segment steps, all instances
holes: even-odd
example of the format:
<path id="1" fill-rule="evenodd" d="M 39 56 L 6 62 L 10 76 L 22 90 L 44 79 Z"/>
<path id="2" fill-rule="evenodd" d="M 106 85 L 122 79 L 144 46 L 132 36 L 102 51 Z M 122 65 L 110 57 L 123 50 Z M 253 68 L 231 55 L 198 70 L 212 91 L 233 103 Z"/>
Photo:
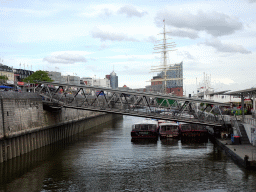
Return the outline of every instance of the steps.
<path id="1" fill-rule="evenodd" d="M 239 124 L 239 128 L 241 133 L 241 139 L 240 137 L 241 141 L 240 139 L 241 143 L 242 144 L 250 144 L 250 141 L 249 140 L 246 132 L 243 125 L 241 124 Z"/>

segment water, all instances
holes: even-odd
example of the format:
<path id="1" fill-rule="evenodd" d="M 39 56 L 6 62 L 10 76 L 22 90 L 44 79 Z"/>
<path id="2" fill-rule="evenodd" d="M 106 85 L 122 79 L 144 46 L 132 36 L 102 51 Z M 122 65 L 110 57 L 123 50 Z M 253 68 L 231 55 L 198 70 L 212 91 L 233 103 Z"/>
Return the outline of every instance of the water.
<path id="1" fill-rule="evenodd" d="M 48 146 L 7 162 L 0 165 L 1 174 L 0 183 L 0 191 L 30 191 L 42 191 L 46 192 L 51 191 L 205 191 L 209 192 L 218 191 L 222 192 L 231 191 L 256 191 L 256 172 L 246 170 L 237 165 L 211 142 L 201 143 L 190 142 L 184 143 L 178 140 L 171 140 L 173 139 L 153 141 L 144 140 L 132 142 L 130 137 L 131 125 L 142 119 L 137 117 L 124 116 L 123 120 L 119 120 L 94 129 L 54 145 Z"/>

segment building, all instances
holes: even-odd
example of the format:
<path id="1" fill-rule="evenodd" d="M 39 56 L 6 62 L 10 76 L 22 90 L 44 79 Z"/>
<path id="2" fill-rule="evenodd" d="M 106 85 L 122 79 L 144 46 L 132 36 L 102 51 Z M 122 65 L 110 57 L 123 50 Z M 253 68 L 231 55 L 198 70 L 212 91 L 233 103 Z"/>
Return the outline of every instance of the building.
<path id="1" fill-rule="evenodd" d="M 122 87 L 118 87 L 119 90 L 125 90 L 126 91 L 131 89 L 125 85 Z"/>
<path id="2" fill-rule="evenodd" d="M 229 90 L 215 92 L 211 84 L 211 76 L 208 75 L 204 73 L 203 81 L 196 85 L 197 87 L 197 93 L 192 97 L 202 99 L 209 100 L 217 102 L 226 103 L 239 103 L 241 102 L 241 98 L 238 97 L 233 95 L 228 95 L 226 94 Z"/>
<path id="3" fill-rule="evenodd" d="M 12 68 L 6 65 L 4 65 L 0 63 L 0 76 L 5 76 L 9 79 L 3 83 L 13 84 L 14 84 L 14 73 Z M 4 82 L 0 82 L 2 83 Z"/>
<path id="4" fill-rule="evenodd" d="M 69 75 L 65 76 L 61 76 L 61 82 L 59 82 L 65 84 L 80 85 L 80 77 L 78 76 L 72 76 Z"/>
<path id="5" fill-rule="evenodd" d="M 110 80 L 106 78 L 102 79 L 95 79 L 97 78 L 93 79 L 92 83 L 92 87 L 93 86 L 105 87 L 110 88 L 111 84 L 110 85 Z"/>
<path id="6" fill-rule="evenodd" d="M 53 83 L 61 83 L 61 73 L 60 72 L 56 72 L 50 71 L 52 72 L 47 72 L 49 77 L 53 80 Z"/>
<path id="7" fill-rule="evenodd" d="M 171 93 L 174 95 L 179 96 L 183 96 L 183 62 L 182 62 L 178 64 L 170 65 L 166 70 L 166 93 Z M 163 87 L 165 82 L 164 77 L 164 71 L 161 72 L 156 75 L 158 76 L 154 76 L 152 80 L 151 81 L 151 86 L 147 86 L 146 88 L 148 92 L 158 92 L 162 93 L 164 89 Z"/>
<path id="8" fill-rule="evenodd" d="M 118 77 L 114 71 L 110 74 L 110 78 L 109 76 L 110 80 L 110 85 L 112 89 L 114 89 L 118 88 Z"/>
<path id="9" fill-rule="evenodd" d="M 91 86 L 93 82 L 92 83 L 93 79 L 90 77 L 82 77 L 80 80 L 80 84 L 82 80 L 83 83 L 82 84 L 86 85 L 90 85 Z"/>

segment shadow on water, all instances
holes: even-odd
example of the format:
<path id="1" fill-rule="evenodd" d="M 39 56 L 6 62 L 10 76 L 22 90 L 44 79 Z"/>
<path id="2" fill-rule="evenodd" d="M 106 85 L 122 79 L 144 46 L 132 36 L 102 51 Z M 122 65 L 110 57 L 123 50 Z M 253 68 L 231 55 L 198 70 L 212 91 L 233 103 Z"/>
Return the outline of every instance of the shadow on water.
<path id="1" fill-rule="evenodd" d="M 204 143 L 208 143 L 209 140 L 208 137 L 192 137 L 190 138 L 182 138 L 181 141 L 182 144 L 197 144 Z"/>
<path id="2" fill-rule="evenodd" d="M 161 139 L 161 144 L 164 145 L 178 146 L 179 139 L 178 141 L 178 139 L 168 138 L 164 138 L 166 139 Z"/>
<path id="3" fill-rule="evenodd" d="M 137 145 L 144 145 L 153 144 L 157 144 L 158 139 L 145 139 L 141 138 L 139 139 L 131 139 L 132 144 Z"/>
<path id="4" fill-rule="evenodd" d="M 9 160 L 0 164 L 0 190 L 9 191 L 40 191 L 43 183 L 48 181 L 43 181 L 45 176 L 50 173 L 48 172 L 55 169 L 53 168 L 60 165 L 54 165 L 50 163 L 52 158 L 53 159 L 65 150 L 69 145 L 73 145 L 78 142 L 95 136 L 104 131 L 104 129 L 110 127 L 114 129 L 116 125 L 114 121 L 103 124 L 90 129 L 57 142 L 35 150 L 15 158 Z"/>

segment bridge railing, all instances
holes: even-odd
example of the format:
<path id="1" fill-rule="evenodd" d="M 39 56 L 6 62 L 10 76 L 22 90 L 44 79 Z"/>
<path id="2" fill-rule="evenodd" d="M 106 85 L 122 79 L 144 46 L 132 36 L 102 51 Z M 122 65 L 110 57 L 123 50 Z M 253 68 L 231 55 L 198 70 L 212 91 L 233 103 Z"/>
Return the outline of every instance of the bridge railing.
<path id="1" fill-rule="evenodd" d="M 155 118 L 167 120 L 201 124 L 206 125 L 215 125 L 220 126 L 223 124 L 222 119 L 217 118 L 217 116 L 210 113 L 206 114 L 204 111 L 208 106 L 211 110 L 224 104 L 210 101 L 180 97 L 167 95 L 132 91 L 126 91 L 106 88 L 87 86 L 79 86 L 58 84 L 44 83 L 44 85 L 37 86 L 35 90 L 43 97 L 44 101 L 55 103 L 61 107 L 73 108 L 94 111 L 114 113 L 137 116 Z M 198 103 L 202 103 L 206 103 L 202 109 L 197 111 Z"/>

